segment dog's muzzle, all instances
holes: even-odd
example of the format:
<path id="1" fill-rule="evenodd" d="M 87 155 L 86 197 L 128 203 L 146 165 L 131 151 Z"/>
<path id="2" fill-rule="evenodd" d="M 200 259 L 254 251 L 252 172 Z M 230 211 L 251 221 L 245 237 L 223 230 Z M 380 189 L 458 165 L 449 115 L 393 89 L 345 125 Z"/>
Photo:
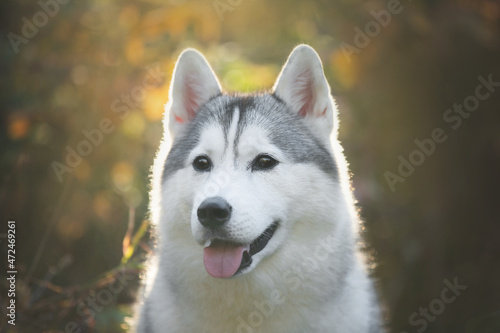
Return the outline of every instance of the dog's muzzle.
<path id="1" fill-rule="evenodd" d="M 236 243 L 232 241 L 223 239 L 215 239 L 208 241 L 203 251 L 204 263 L 207 273 L 213 277 L 220 278 L 228 278 L 236 275 L 252 264 L 252 256 L 264 249 L 278 227 L 278 223 L 274 222 L 258 237 L 254 241 L 249 244 Z M 197 216 L 200 223 L 205 227 L 214 231 L 221 228 L 230 220 L 231 216 L 232 208 L 227 201 L 220 197 L 213 197 L 204 200 L 197 210 Z"/>

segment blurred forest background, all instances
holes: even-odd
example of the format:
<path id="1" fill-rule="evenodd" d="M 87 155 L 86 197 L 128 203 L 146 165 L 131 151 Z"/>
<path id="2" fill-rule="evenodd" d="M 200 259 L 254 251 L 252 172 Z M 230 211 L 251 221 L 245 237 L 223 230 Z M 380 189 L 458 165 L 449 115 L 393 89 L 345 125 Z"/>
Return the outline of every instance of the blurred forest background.
<path id="1" fill-rule="evenodd" d="M 500 83 L 500 2 L 491 0 L 402 0 L 398 6 L 396 0 L 278 1 L 250 0 L 34 1 L 2 1 L 0 8 L 0 100 L 0 205 L 1 277 L 7 270 L 7 220 L 16 220 L 16 326 L 6 325 L 7 280 L 0 281 L 0 332 L 127 332 L 143 257 L 150 251 L 147 208 L 148 174 L 162 133 L 161 116 L 175 59 L 184 47 L 196 47 L 206 55 L 227 91 L 252 91 L 270 88 L 290 51 L 299 43 L 308 43 L 319 52 L 340 110 L 340 134 L 351 169 L 369 252 L 374 259 L 373 272 L 386 311 L 385 319 L 390 332 L 500 332 L 500 88 L 493 83 L 479 91 L 488 98 L 473 99 L 481 77 Z M 448 137 L 427 157 L 414 141 L 426 141 L 437 127 Z M 450 304 L 442 302 L 445 280 L 467 286 Z M 402 158 L 419 164 L 405 176 L 390 186 L 387 171 L 397 175 Z M 444 119 L 448 109 L 465 102 L 477 111 L 453 114 L 453 123 Z M 429 320 L 419 311 L 430 306 Z M 76 149 L 87 156 L 74 157 Z"/>

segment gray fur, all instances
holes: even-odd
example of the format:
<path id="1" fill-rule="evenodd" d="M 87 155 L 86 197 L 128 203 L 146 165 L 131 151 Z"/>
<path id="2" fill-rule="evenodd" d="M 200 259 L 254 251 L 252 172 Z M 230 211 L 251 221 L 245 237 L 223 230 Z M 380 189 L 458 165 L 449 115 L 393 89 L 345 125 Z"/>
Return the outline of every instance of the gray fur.
<path id="1" fill-rule="evenodd" d="M 150 206 L 152 219 L 158 230 L 157 251 L 149 263 L 143 300 L 138 309 L 138 321 L 135 328 L 138 333 L 155 332 L 251 332 L 260 333 L 283 332 L 356 332 L 371 333 L 380 332 L 380 309 L 372 281 L 358 252 L 357 236 L 358 217 L 351 190 L 347 165 L 337 138 L 336 108 L 318 56 L 312 48 L 302 45 L 294 49 L 277 80 L 272 92 L 251 95 L 223 94 L 217 79 L 202 54 L 190 48 L 181 54 L 175 68 L 166 110 L 166 137 L 170 132 L 173 142 L 164 139 L 158 153 L 153 170 Z M 213 190 L 231 203 L 231 219 L 222 227 L 224 234 L 212 235 L 200 222 L 197 211 L 201 202 L 214 194 Z M 274 154 L 285 162 L 268 172 L 251 172 L 254 158 L 262 153 Z M 273 221 L 279 221 L 262 251 L 251 254 L 252 262 L 244 261 L 244 253 L 264 235 Z M 219 163 L 215 168 L 193 168 L 191 158 L 193 151 L 208 155 Z"/>
<path id="2" fill-rule="evenodd" d="M 241 133 L 248 125 L 255 124 L 267 128 L 271 133 L 270 137 L 274 144 L 279 148 L 295 163 L 310 163 L 315 164 L 322 170 L 334 178 L 338 178 L 338 170 L 335 162 L 328 151 L 311 132 L 309 128 L 305 126 L 301 117 L 292 113 L 284 102 L 274 95 L 269 94 L 247 96 L 233 95 L 220 95 L 213 98 L 201 107 L 195 118 L 175 140 L 164 167 L 163 176 L 163 182 L 176 171 L 188 165 L 187 157 L 192 149 L 196 146 L 199 140 L 200 131 L 210 123 L 216 123 L 222 126 L 227 144 L 227 132 L 232 120 L 233 114 L 236 107 L 239 109 L 240 115 L 234 147 L 236 147 Z"/>

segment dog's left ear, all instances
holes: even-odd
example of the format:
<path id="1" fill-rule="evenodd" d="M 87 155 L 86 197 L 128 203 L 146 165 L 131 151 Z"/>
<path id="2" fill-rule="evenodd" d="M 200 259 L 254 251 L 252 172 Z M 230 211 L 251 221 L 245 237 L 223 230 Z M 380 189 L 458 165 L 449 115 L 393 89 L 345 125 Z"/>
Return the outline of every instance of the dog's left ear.
<path id="1" fill-rule="evenodd" d="M 319 129 L 322 134 L 329 136 L 333 128 L 336 109 L 331 95 L 329 86 L 325 78 L 321 61 L 314 49 L 307 45 L 299 45 L 292 51 L 277 80 L 273 88 L 273 93 L 287 104 L 291 111 L 303 117 L 314 126 Z"/>

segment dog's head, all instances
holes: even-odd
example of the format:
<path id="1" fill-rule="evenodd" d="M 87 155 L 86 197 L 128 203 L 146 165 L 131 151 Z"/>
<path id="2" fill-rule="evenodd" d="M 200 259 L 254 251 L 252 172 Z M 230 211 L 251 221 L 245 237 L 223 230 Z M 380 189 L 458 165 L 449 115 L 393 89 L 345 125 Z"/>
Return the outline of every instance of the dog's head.
<path id="1" fill-rule="evenodd" d="M 167 242 L 181 241 L 192 245 L 203 260 L 206 271 L 213 277 L 228 278 L 250 272 L 265 258 L 279 251 L 286 251 L 286 244 L 298 232 L 311 228 L 322 233 L 321 221 L 331 221 L 333 212 L 331 202 L 332 190 L 338 182 L 338 166 L 332 155 L 330 135 L 336 132 L 334 125 L 336 112 L 318 55 L 310 46 L 301 45 L 294 49 L 277 80 L 272 93 L 255 95 L 223 95 L 219 82 L 204 57 L 197 51 L 190 49 L 183 52 L 178 59 L 171 84 L 169 101 L 166 106 L 165 125 L 173 142 L 167 158 L 160 153 L 156 167 L 162 165 L 155 182 L 162 184 L 153 203 L 152 211 L 161 210 L 157 223 L 169 224 Z M 306 238 L 304 246 L 312 244 L 315 240 Z"/>

